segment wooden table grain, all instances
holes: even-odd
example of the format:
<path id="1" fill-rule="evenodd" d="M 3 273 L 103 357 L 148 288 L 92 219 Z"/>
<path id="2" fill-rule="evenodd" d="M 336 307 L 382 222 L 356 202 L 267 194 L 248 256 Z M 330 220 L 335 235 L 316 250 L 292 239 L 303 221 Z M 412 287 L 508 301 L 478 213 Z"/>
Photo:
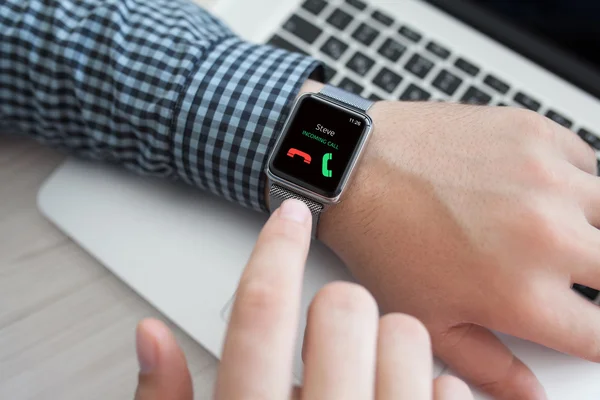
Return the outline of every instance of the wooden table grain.
<path id="1" fill-rule="evenodd" d="M 134 332 L 137 321 L 145 317 L 165 318 L 43 217 L 36 207 L 37 192 L 43 182 L 64 159 L 64 154 L 41 146 L 29 139 L 0 135 L 0 400 L 83 400 L 132 399 L 137 379 L 137 364 L 134 347 Z M 196 400 L 211 398 L 217 362 L 208 352 L 177 328 L 173 327 L 177 337 L 187 356 L 194 379 Z M 211 0 L 197 0 L 208 6 Z"/>

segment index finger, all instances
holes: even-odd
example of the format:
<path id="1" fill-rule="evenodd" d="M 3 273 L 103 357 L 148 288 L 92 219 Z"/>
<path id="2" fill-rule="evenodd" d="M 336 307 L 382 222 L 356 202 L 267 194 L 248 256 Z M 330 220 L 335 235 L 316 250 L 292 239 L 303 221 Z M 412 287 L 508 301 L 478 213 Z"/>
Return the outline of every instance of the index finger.
<path id="1" fill-rule="evenodd" d="M 229 324 L 217 380 L 216 398 L 231 400 L 246 398 L 288 398 L 292 382 L 292 367 L 298 319 L 303 272 L 310 243 L 311 227 L 311 215 L 305 204 L 297 200 L 287 200 L 270 218 L 263 229 L 240 281 Z"/>

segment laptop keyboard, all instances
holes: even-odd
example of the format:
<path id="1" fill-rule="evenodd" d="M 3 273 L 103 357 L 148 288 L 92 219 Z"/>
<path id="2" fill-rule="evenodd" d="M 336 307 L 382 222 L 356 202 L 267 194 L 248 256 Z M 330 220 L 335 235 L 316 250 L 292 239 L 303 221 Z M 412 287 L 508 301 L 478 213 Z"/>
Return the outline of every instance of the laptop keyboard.
<path id="1" fill-rule="evenodd" d="M 483 70 L 476 62 L 452 50 L 451 46 L 430 39 L 417 28 L 395 18 L 361 0 L 305 0 L 268 42 L 272 45 L 292 51 L 307 54 L 321 60 L 325 65 L 325 77 L 327 82 L 372 100 L 441 101 L 479 105 L 512 106 L 526 108 L 539 113 L 574 131 L 600 154 L 600 139 L 591 131 L 549 104 L 545 104 L 524 88 L 517 87 L 494 73 Z M 587 298 L 600 303 L 599 291 L 574 284 L 574 289 Z"/>

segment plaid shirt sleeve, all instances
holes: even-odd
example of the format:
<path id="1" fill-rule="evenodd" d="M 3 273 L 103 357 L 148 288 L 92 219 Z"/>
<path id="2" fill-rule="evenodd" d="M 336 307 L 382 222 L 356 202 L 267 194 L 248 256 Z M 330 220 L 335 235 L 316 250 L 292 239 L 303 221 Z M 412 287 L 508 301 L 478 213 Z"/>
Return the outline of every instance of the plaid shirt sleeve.
<path id="1" fill-rule="evenodd" d="M 180 179 L 248 207 L 264 211 L 264 168 L 267 155 L 301 85 L 318 66 L 316 61 L 308 57 L 265 46 L 246 43 L 197 5 L 185 0 L 3 0 L 0 6 L 0 132 L 13 132 L 32 136 L 43 143 L 68 150 L 83 157 L 112 161 L 141 174 Z"/>

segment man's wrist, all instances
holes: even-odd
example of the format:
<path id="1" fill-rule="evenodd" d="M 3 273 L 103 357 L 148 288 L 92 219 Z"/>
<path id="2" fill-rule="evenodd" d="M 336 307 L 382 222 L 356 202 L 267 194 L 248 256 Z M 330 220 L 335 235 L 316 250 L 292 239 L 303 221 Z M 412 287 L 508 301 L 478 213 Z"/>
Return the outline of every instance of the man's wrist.
<path id="1" fill-rule="evenodd" d="M 347 245 L 355 232 L 349 232 L 345 221 L 360 210 L 364 210 L 369 204 L 373 204 L 374 197 L 381 195 L 386 189 L 378 186 L 377 175 L 386 172 L 381 170 L 382 166 L 378 164 L 381 142 L 377 136 L 377 121 L 385 117 L 385 102 L 381 101 L 376 103 L 370 108 L 369 113 L 374 122 L 374 129 L 368 142 L 365 146 L 353 174 L 348 181 L 344 194 L 339 203 L 332 205 L 322 215 L 319 222 L 318 233 L 319 240 L 340 255 L 339 251 Z M 367 224 L 368 220 L 363 222 Z"/>

